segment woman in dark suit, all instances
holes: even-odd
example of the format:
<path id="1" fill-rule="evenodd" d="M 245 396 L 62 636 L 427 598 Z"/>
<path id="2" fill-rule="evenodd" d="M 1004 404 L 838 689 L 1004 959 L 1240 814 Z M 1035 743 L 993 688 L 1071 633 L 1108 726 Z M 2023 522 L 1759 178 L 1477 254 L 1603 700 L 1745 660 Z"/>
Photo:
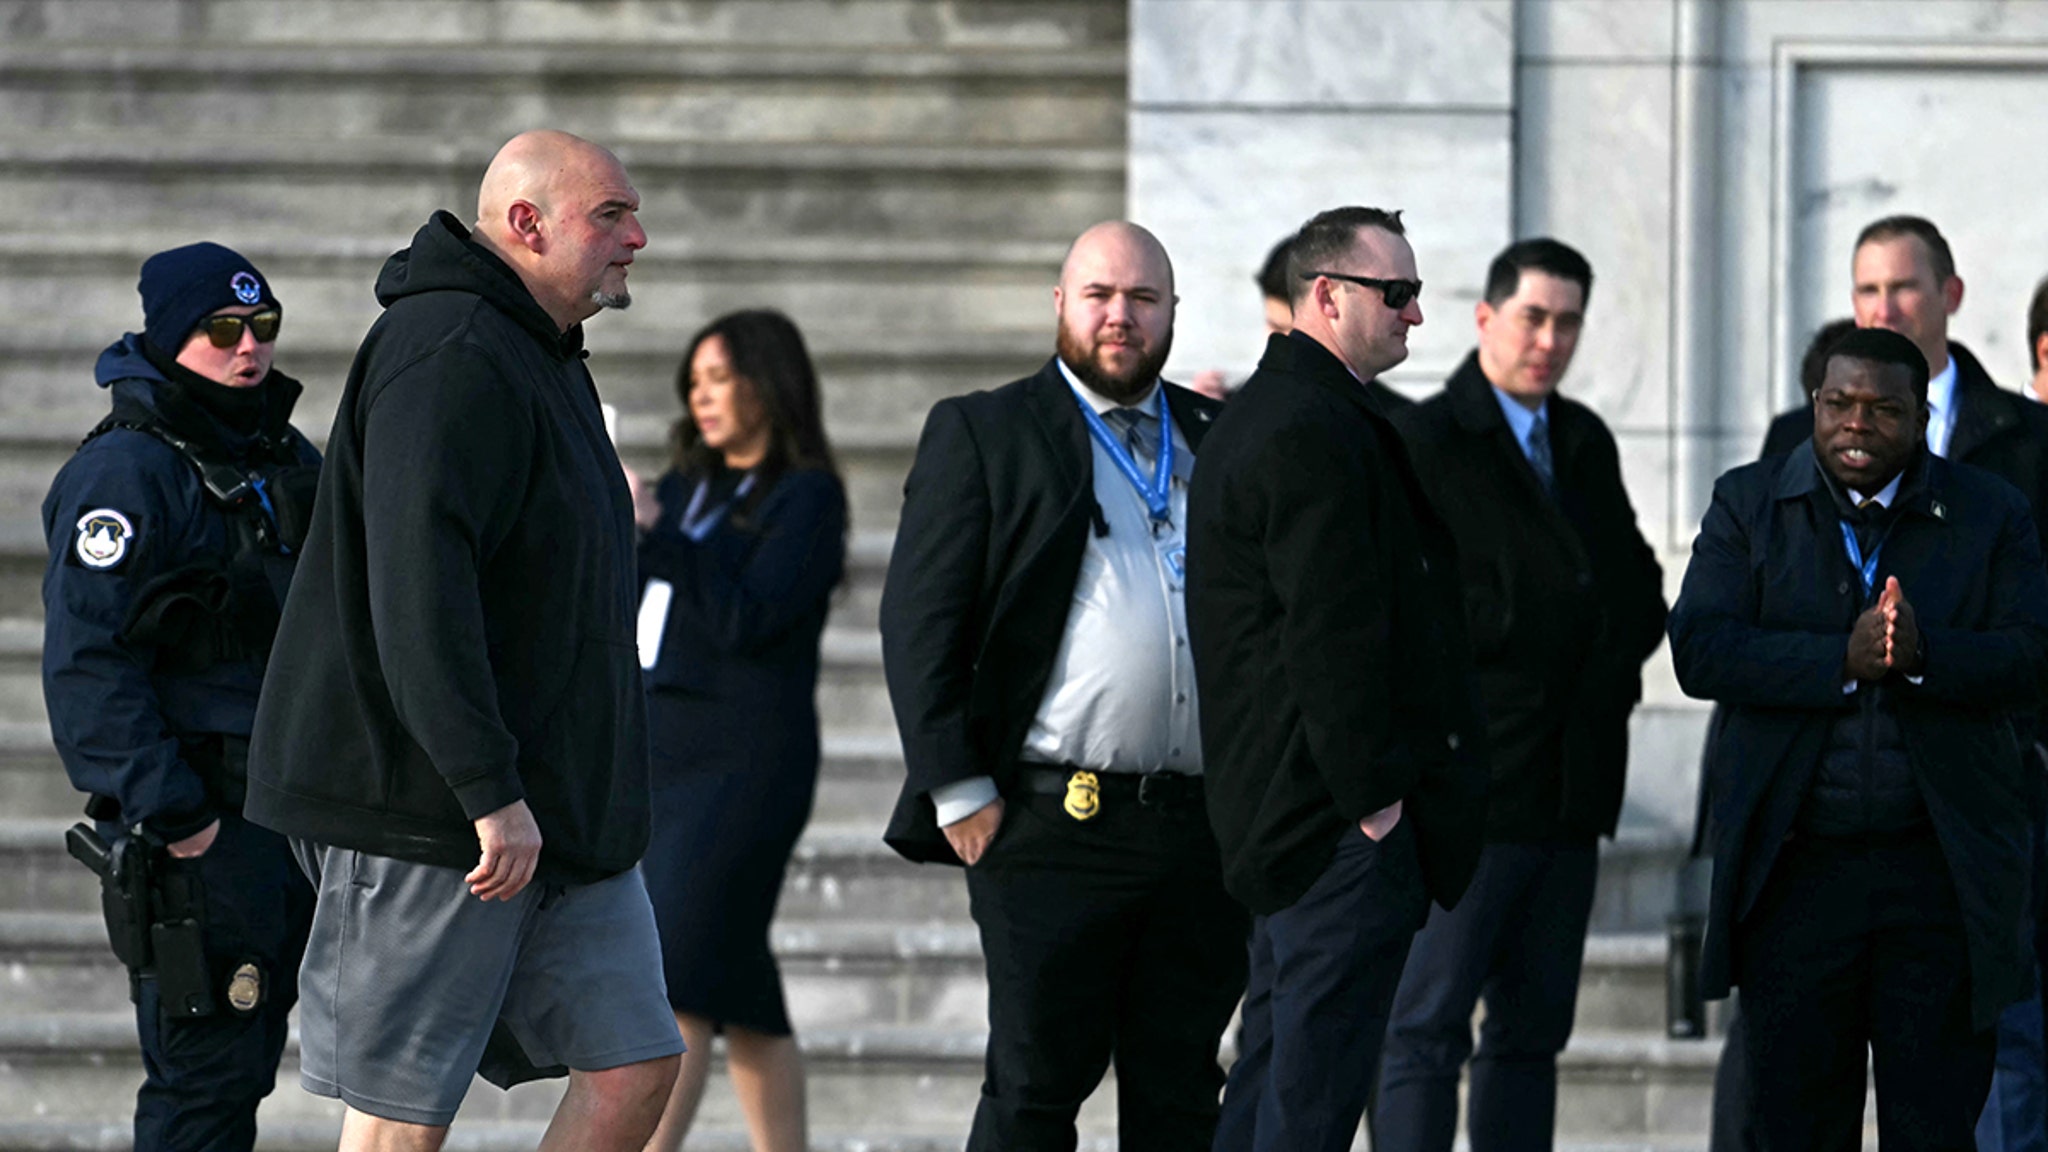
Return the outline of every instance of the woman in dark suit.
<path id="1" fill-rule="evenodd" d="M 653 780 L 653 834 L 642 868 L 659 926 L 669 998 L 689 1050 L 653 1149 L 677 1150 L 687 1132 L 707 1079 L 713 1033 L 726 1035 L 730 1072 L 757 1150 L 800 1152 L 807 1147 L 803 1075 L 767 934 L 788 861 L 811 809 L 818 771 L 819 741 L 815 701 L 821 632 L 843 567 L 847 504 L 821 421 L 817 381 L 800 332 L 779 312 L 745 310 L 716 320 L 694 336 L 677 383 L 687 411 L 673 430 L 674 466 L 659 482 L 640 549 L 642 596 L 639 636 L 647 689 Z"/>

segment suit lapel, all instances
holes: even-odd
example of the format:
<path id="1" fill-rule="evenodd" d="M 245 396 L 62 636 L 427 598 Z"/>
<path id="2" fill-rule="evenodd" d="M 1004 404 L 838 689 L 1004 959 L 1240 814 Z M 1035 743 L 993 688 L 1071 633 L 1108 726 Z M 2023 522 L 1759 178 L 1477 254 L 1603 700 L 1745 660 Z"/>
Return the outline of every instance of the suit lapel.
<path id="1" fill-rule="evenodd" d="M 1952 402 L 1956 409 L 1948 456 L 1952 459 L 1967 462 L 1967 458 L 1987 442 L 2000 436 L 2020 424 L 2020 417 L 2013 409 L 2014 405 L 2025 401 L 1998 388 L 1971 354 L 1959 345 L 1951 344 L 1951 355 L 1956 365 L 1956 379 Z"/>
<path id="2" fill-rule="evenodd" d="M 1445 385 L 1460 427 L 1481 444 L 1496 469 L 1513 478 L 1510 483 L 1529 512 L 1541 519 L 1576 548 L 1581 544 L 1575 527 L 1564 514 L 1560 498 L 1546 489 L 1508 424 L 1491 385 L 1478 366 L 1475 351 Z M 1561 489 L 1568 475 L 1568 466 L 1581 443 L 1575 429 L 1564 433 L 1560 427 L 1571 422 L 1558 420 L 1563 405 L 1554 401 L 1549 407 L 1549 427 L 1552 440 L 1553 470 Z"/>
<path id="3" fill-rule="evenodd" d="M 1038 434 L 1043 438 L 1063 507 L 1069 507 L 1081 494 L 1092 487 L 1092 456 L 1087 429 L 1077 407 L 1078 400 L 1059 371 L 1056 360 L 1049 360 L 1039 374 L 1031 380 L 1026 389 L 1027 406 Z"/>
<path id="4" fill-rule="evenodd" d="M 1162 380 L 1159 385 L 1165 389 L 1168 411 L 1181 435 L 1192 451 L 1199 452 L 1201 443 L 1221 406 L 1191 391 L 1168 383 Z"/>

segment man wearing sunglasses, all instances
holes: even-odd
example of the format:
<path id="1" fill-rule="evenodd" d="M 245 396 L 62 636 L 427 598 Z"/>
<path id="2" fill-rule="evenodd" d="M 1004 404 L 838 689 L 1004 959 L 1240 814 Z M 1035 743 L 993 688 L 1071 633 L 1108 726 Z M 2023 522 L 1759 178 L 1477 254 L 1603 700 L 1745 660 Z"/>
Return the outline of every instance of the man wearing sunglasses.
<path id="1" fill-rule="evenodd" d="M 112 393 L 112 410 L 57 476 L 41 512 L 51 554 L 45 580 L 44 688 L 54 743 L 96 826 L 89 831 L 128 865 L 147 903 L 138 917 L 109 916 L 117 954 L 130 969 L 146 1078 L 138 1094 L 133 1140 L 136 1150 L 252 1148 L 257 1104 L 274 1084 L 314 898 L 283 837 L 242 820 L 247 744 L 269 647 L 311 503 L 320 456 L 288 420 L 301 386 L 271 367 L 282 311 L 266 279 L 247 259 L 223 246 L 200 243 L 156 254 L 141 269 L 144 331 L 128 334 L 99 356 L 97 382 Z"/>
<path id="2" fill-rule="evenodd" d="M 1271 337 L 1259 368 L 1216 420 L 1196 467 L 1189 498 L 1188 612 L 1208 781 L 1207 810 L 1221 850 L 1226 888 L 1255 914 L 1241 1051 L 1224 1091 L 1216 1152 L 1345 1152 L 1357 1134 L 1403 961 L 1430 902 L 1456 903 L 1479 857 L 1486 781 L 1485 734 L 1471 684 L 1452 536 L 1431 509 L 1394 428 L 1364 385 L 1407 357 L 1407 331 L 1422 321 L 1414 255 L 1397 212 L 1343 207 L 1312 218 L 1298 234 L 1289 257 L 1294 329 Z"/>

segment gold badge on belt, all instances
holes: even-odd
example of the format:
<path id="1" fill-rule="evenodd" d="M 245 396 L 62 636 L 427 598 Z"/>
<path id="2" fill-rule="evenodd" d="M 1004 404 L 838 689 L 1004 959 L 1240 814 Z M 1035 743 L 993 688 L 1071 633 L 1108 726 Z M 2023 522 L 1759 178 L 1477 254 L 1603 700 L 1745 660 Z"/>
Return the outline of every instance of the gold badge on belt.
<path id="1" fill-rule="evenodd" d="M 233 971 L 227 990 L 227 999 L 231 1007 L 238 1012 L 247 1014 L 254 1011 L 262 1002 L 262 985 L 260 969 L 253 963 L 244 962 Z"/>
<path id="2" fill-rule="evenodd" d="M 1095 773 L 1083 770 L 1074 772 L 1069 778 L 1063 806 L 1065 812 L 1078 821 L 1088 821 L 1100 813 L 1099 781 Z"/>

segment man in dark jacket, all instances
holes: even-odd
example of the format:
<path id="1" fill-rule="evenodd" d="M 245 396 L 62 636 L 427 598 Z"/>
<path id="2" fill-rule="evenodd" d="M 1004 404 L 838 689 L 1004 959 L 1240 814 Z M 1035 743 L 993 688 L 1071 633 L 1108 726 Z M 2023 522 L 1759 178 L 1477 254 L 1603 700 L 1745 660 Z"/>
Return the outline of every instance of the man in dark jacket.
<path id="1" fill-rule="evenodd" d="M 1596 839 L 1614 833 L 1623 798 L 1630 714 L 1641 696 L 1641 664 L 1661 643 L 1665 619 L 1661 570 L 1635 522 L 1613 437 L 1592 410 L 1558 394 L 1584 320 L 1593 272 L 1580 253 L 1553 239 L 1513 243 L 1492 262 L 1477 313 L 1478 343 L 1439 396 L 1394 415 L 1424 488 L 1455 537 L 1473 655 L 1486 713 L 1492 762 L 1484 850 L 1471 887 L 1454 911 L 1434 910 L 1410 951 L 1389 1028 L 1373 1127 L 1376 1150 L 1448 1152 L 1455 1140 L 1460 1066 L 1471 1056 L 1468 1132 L 1485 1149 L 1550 1147 L 1556 1098 L 1555 1060 L 1570 1036 L 1597 867 Z M 1478 1051 L 1473 1053 L 1472 1016 L 1483 990 L 1487 1006 Z"/>
<path id="2" fill-rule="evenodd" d="M 386 309 L 359 350 L 335 419 L 327 473 L 263 694 L 250 765 L 251 817 L 288 835 L 320 894 L 302 977 L 303 1082 L 348 1104 L 342 1147 L 436 1147 L 477 1071 L 500 1083 L 567 1070 L 572 1081 L 555 1126 L 566 1147 L 639 1150 L 653 1130 L 673 1081 L 681 1043 L 666 1002 L 652 912 L 635 866 L 646 845 L 649 786 L 634 624 L 637 581 L 632 503 L 583 361 L 581 322 L 602 308 L 627 305 L 626 266 L 644 243 L 633 186 L 611 153 L 562 133 L 529 132 L 506 144 L 485 174 L 474 231 L 440 212 L 383 269 L 377 292 Z"/>
<path id="3" fill-rule="evenodd" d="M 301 386 L 271 366 L 283 312 L 267 281 L 241 254 L 203 242 L 160 253 L 144 262 L 140 283 L 146 323 L 100 355 L 96 380 L 112 392 L 112 410 L 56 477 L 42 510 L 51 559 L 45 577 L 44 689 L 54 742 L 73 784 L 91 797 L 86 810 L 117 855 L 144 859 L 160 915 L 109 924 L 118 940 L 149 932 L 149 955 L 115 946 L 130 971 L 146 1079 L 137 1094 L 133 1145 L 142 1152 L 199 1148 L 246 1151 L 255 1144 L 257 1104 L 271 1091 L 287 1033 L 313 896 L 282 837 L 242 820 L 246 752 L 266 656 L 310 508 L 319 455 L 288 422 Z"/>
<path id="4" fill-rule="evenodd" d="M 1890 329 L 1912 340 L 1927 360 L 1930 376 L 1928 449 L 1937 455 L 1987 470 L 2017 487 L 2030 503 L 2044 552 L 2048 552 L 2048 409 L 1996 384 L 1968 348 L 1948 338 L 1949 322 L 1964 300 L 1964 285 L 1945 237 L 1931 221 L 1915 216 L 1891 216 L 1872 222 L 1857 235 L 1852 257 L 1852 303 L 1857 326 Z M 2015 1007 L 2000 1025 L 2000 1082 L 2015 1094 L 2040 1101 L 2043 1081 L 2040 1012 Z M 1811 439 L 1814 417 L 1811 403 L 1780 414 L 1769 427 L 1763 451 L 1766 456 L 1793 450 Z M 2014 1112 L 2009 1127 L 2018 1146 L 2040 1141 L 2045 1119 L 2036 1108 Z M 2033 781 L 2036 828 L 2048 826 L 2048 794 L 2036 772 Z M 2039 739 L 2038 718 L 2022 732 L 2023 747 Z M 1739 1054 L 1724 1060 L 1723 1078 L 1739 1081 L 1740 1069 L 1727 1067 Z M 2037 860 L 2037 891 L 2048 881 L 2048 867 Z M 1741 1112 L 1739 1101 L 1716 1113 L 1733 1117 Z M 2037 919 L 2048 905 L 2037 899 L 2034 910 Z M 2048 945 L 2048 923 L 2043 924 L 2041 941 Z"/>
<path id="5" fill-rule="evenodd" d="M 1470 675 L 1451 536 L 1431 510 L 1394 429 L 1363 384 L 1405 358 L 1407 330 L 1421 322 L 1415 262 L 1397 212 L 1345 207 L 1316 216 L 1298 233 L 1291 256 L 1295 330 L 1271 337 L 1259 368 L 1218 419 L 1197 469 L 1190 500 L 1189 613 L 1210 782 L 1207 808 L 1222 850 L 1225 883 L 1255 914 L 1241 1053 L 1227 1084 L 1216 1149 L 1339 1152 L 1350 1147 L 1370 1090 L 1391 999 L 1412 937 L 1432 897 L 1448 907 L 1464 892 L 1480 850 L 1485 786 L 1484 732 Z"/>
<path id="6" fill-rule="evenodd" d="M 1736 469 L 1718 481 L 1670 627 L 1677 676 L 1688 695 L 1720 702 L 1726 711 L 1715 752 L 1714 878 L 1702 979 L 1709 997 L 1741 987 L 1756 1142 L 1764 1149 L 1816 1147 L 1817 1125 L 1862 1095 L 1866 1063 L 1874 1052 L 1881 1143 L 1888 1147 L 1967 1148 L 1991 1075 L 1997 1013 L 2027 993 L 2029 966 L 2022 935 L 2031 842 L 2027 784 L 2013 718 L 2048 688 L 2048 577 L 2025 498 L 1997 478 L 1926 452 L 1925 357 L 1906 338 L 1868 328 L 1838 343 L 1816 402 L 1816 429 L 1810 448 Z"/>
<path id="7" fill-rule="evenodd" d="M 1187 480 L 1218 403 L 1158 379 L 1172 342 L 1173 270 L 1156 237 L 1125 221 L 1090 227 L 1071 247 L 1053 296 L 1058 320 L 1056 354 L 1036 376 L 934 405 L 919 443 L 880 611 L 885 667 L 909 771 L 886 838 L 909 859 L 962 864 L 988 968 L 990 1028 L 984 1085 L 967 1147 L 975 1152 L 1071 1151 L 1078 1109 L 1115 1064 L 1121 1147 L 1162 1152 L 1206 1152 L 1214 1136 L 1219 1086 L 1218 1042 L 1243 989 L 1246 916 L 1224 890 L 1216 845 L 1203 814 L 1204 774 L 1183 600 Z"/>

